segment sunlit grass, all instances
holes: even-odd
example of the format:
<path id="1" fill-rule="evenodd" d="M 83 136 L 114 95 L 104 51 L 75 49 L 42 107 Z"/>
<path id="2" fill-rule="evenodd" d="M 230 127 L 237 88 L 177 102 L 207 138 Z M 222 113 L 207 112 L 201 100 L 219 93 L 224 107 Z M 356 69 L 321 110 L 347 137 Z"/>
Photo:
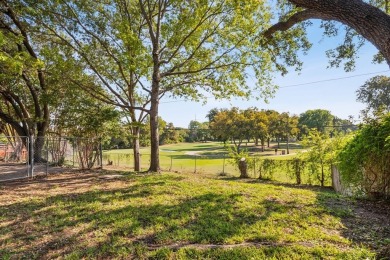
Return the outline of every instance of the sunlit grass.
<path id="1" fill-rule="evenodd" d="M 4 187 L 2 196 L 8 194 L 9 199 L 1 199 L 0 252 L 2 259 L 14 258 L 37 259 L 45 258 L 86 259 L 106 258 L 207 259 L 314 259 L 359 259 L 373 257 L 373 252 L 352 243 L 348 238 L 343 236 L 344 227 L 342 218 L 350 215 L 347 201 L 330 191 L 317 188 L 292 187 L 255 181 L 248 182 L 233 178 L 213 178 L 195 174 L 183 174 L 165 173 L 152 175 L 125 174 L 120 179 L 103 179 L 93 176 L 81 182 L 69 175 L 62 181 L 53 180 L 54 186 L 50 181 L 18 187 Z M 345 207 L 339 208 L 330 207 L 335 202 L 345 203 Z"/>

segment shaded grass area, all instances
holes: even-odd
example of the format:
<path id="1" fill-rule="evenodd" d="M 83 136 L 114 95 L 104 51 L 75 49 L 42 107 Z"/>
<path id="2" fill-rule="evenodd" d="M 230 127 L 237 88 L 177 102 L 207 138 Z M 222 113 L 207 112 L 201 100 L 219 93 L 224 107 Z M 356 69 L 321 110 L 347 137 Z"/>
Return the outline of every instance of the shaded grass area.
<path id="1" fill-rule="evenodd" d="M 213 178 L 196 175 L 167 173 L 155 175 L 115 174 L 104 172 L 100 174 L 64 174 L 52 176 L 48 179 L 25 182 L 15 182 L 1 186 L 0 207 L 0 259 L 43 259 L 60 257 L 65 259 L 96 258 L 177 259 L 351 259 L 374 258 L 375 252 L 361 244 L 356 244 L 347 237 L 348 231 L 344 221 L 353 217 L 353 203 L 328 190 L 310 187 L 300 187 L 255 181 L 244 181 L 234 178 Z"/>

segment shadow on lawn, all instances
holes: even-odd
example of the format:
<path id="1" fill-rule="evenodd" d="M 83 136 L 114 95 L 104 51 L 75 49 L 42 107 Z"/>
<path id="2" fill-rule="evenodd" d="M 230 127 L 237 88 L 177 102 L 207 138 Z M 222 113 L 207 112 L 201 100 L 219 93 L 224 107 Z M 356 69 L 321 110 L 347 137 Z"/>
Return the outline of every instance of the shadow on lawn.
<path id="1" fill-rule="evenodd" d="M 386 260 L 390 260 L 390 201 L 356 200 L 350 199 L 330 193 L 318 193 L 317 199 L 319 204 L 323 206 L 333 215 L 340 218 L 345 228 L 342 230 L 341 234 L 356 244 L 361 244 L 377 252 L 376 259 Z"/>
<path id="2" fill-rule="evenodd" d="M 243 202 L 251 201 L 253 194 L 243 191 L 221 193 L 217 191 L 211 191 L 198 195 L 180 194 L 175 201 L 164 201 L 165 196 L 175 195 L 175 189 L 181 188 L 174 183 L 182 180 L 182 176 L 162 175 L 157 179 L 138 179 L 139 183 L 127 187 L 108 190 L 94 190 L 82 193 L 73 193 L 51 196 L 43 200 L 32 200 L 1 207 L 0 219 L 4 222 L 0 225 L 0 255 L 16 258 L 41 259 L 54 258 L 73 253 L 73 258 L 109 258 L 119 253 L 136 258 L 144 257 L 148 246 L 162 246 L 176 243 L 223 244 L 233 236 L 242 234 L 246 228 L 259 222 L 266 223 L 274 221 L 272 215 L 296 213 L 303 223 L 313 218 L 313 213 L 321 217 L 330 214 L 341 218 L 347 228 L 342 234 L 356 242 L 368 242 L 356 238 L 352 234 L 361 227 L 351 223 L 350 219 L 355 217 L 355 212 L 350 210 L 351 202 L 326 189 L 316 187 L 280 184 L 279 186 L 316 191 L 317 197 L 314 208 L 307 209 L 302 205 L 290 198 L 280 200 L 277 196 L 266 197 L 248 209 L 239 206 Z M 262 242 L 277 242 L 283 234 L 264 233 L 250 237 L 245 233 L 245 241 Z M 297 225 L 289 217 L 284 220 L 287 227 Z M 224 180 L 237 182 L 237 178 L 224 178 Z M 128 177 L 136 179 L 136 174 Z M 260 184 L 258 180 L 250 184 Z M 156 200 L 157 196 L 162 196 L 160 200 Z M 272 185 L 276 183 L 266 183 Z"/>
<path id="3" fill-rule="evenodd" d="M 119 249 L 128 250 L 128 254 L 137 255 L 137 248 L 156 245 L 163 245 L 177 242 L 196 243 L 208 243 L 221 244 L 227 239 L 240 232 L 244 226 L 251 225 L 258 221 L 266 221 L 272 213 L 283 213 L 291 209 L 294 205 L 280 206 L 277 201 L 265 200 L 261 205 L 264 211 L 260 212 L 244 210 L 237 207 L 237 202 L 243 199 L 243 194 L 220 194 L 212 192 L 180 200 L 174 205 L 162 202 L 149 205 L 143 203 L 138 205 L 130 205 L 125 203 L 125 206 L 114 209 L 108 209 L 104 206 L 117 202 L 124 202 L 147 197 L 158 196 L 157 189 L 166 183 L 162 181 L 155 181 L 132 186 L 128 188 L 106 191 L 92 191 L 80 194 L 76 193 L 49 197 L 43 201 L 33 201 L 14 204 L 2 207 L 1 219 L 8 221 L 0 227 L 0 234 L 4 235 L 8 234 L 8 243 L 17 243 L 17 247 L 5 247 L 0 250 L 0 254 L 7 254 L 13 257 L 35 259 L 54 257 L 53 252 L 57 252 L 57 256 L 79 251 L 79 257 L 91 256 L 96 257 L 109 257 Z M 264 237 L 265 242 L 275 240 L 274 236 Z"/>
<path id="4" fill-rule="evenodd" d="M 340 195 L 334 191 L 332 187 L 323 187 L 316 185 L 302 185 L 283 183 L 273 181 L 253 179 L 249 180 L 236 177 L 224 177 L 219 179 L 233 182 L 240 181 L 247 183 L 256 185 L 263 184 L 267 184 L 280 187 L 308 190 L 316 192 L 316 203 L 319 207 L 323 208 L 325 212 L 340 219 L 344 227 L 341 231 L 341 235 L 357 245 L 363 245 L 375 251 L 377 254 L 376 258 L 383 260 L 390 260 L 390 201 L 357 200 Z"/>

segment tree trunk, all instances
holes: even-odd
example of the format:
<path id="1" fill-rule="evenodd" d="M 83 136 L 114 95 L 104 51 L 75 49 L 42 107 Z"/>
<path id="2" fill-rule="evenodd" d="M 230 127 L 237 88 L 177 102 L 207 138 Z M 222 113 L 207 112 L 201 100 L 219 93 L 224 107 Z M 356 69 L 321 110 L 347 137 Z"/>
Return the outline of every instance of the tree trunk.
<path id="1" fill-rule="evenodd" d="M 262 138 L 261 141 L 262 152 L 264 152 L 265 142 L 264 138 Z"/>
<path id="2" fill-rule="evenodd" d="M 321 165 L 321 187 L 324 187 L 324 167 L 322 162 Z"/>
<path id="3" fill-rule="evenodd" d="M 140 140 L 139 142 L 140 129 L 138 126 L 134 126 L 132 130 L 133 140 L 133 149 L 134 167 L 134 171 L 139 172 L 141 169 L 140 163 L 141 165 L 140 156 Z"/>
<path id="4" fill-rule="evenodd" d="M 288 0 L 298 7 L 304 8 L 304 10 L 297 13 L 290 17 L 287 21 L 278 23 L 265 32 L 265 37 L 272 37 L 272 34 L 278 31 L 285 31 L 292 27 L 296 24 L 311 19 L 332 20 L 337 21 L 352 28 L 358 33 L 373 44 L 382 54 L 390 67 L 390 16 L 376 7 L 361 0 L 350 0 L 346 1 L 334 0 L 323 0 L 319 1 L 307 0 Z"/>
<path id="5" fill-rule="evenodd" d="M 267 141 L 267 146 L 269 149 L 270 145 L 270 138 L 268 136 Z"/>
<path id="6" fill-rule="evenodd" d="M 41 134 L 39 136 L 38 134 L 34 141 L 34 155 L 33 153 L 35 163 L 45 163 L 47 162 L 47 158 L 44 158 L 43 152 L 43 148 L 45 144 L 45 136 Z"/>
<path id="7" fill-rule="evenodd" d="M 151 152 L 150 165 L 149 172 L 160 172 L 159 153 L 159 141 L 158 118 L 159 96 L 159 90 L 160 78 L 158 61 L 156 61 L 154 66 L 151 97 L 150 119 L 151 143 Z M 154 54 L 154 59 L 158 59 Z"/>
<path id="8" fill-rule="evenodd" d="M 248 172 L 247 171 L 247 163 L 245 158 L 241 158 L 239 162 L 240 178 L 249 178 Z"/>
<path id="9" fill-rule="evenodd" d="M 287 154 L 289 154 L 289 136 L 287 136 Z"/>

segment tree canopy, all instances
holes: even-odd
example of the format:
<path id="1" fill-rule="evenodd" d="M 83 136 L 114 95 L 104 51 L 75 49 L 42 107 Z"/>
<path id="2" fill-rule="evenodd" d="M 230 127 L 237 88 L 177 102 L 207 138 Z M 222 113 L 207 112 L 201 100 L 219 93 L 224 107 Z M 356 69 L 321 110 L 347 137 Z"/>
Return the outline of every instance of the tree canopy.
<path id="1" fill-rule="evenodd" d="M 134 145 L 134 169 L 139 170 L 139 137 L 142 125 L 148 116 L 151 150 L 150 171 L 159 171 L 159 109 L 160 99 L 165 96 L 184 97 L 194 100 L 204 100 L 210 94 L 217 98 L 248 97 L 260 90 L 258 97 L 265 97 L 273 93 L 272 74 L 277 71 L 286 74 L 289 66 L 300 70 L 299 51 L 309 51 L 311 44 L 305 32 L 312 19 L 321 19 L 324 35 L 332 37 L 344 32 L 345 40 L 327 52 L 331 66 L 343 66 L 347 70 L 352 70 L 359 48 L 368 40 L 379 50 L 376 61 L 385 60 L 390 65 L 390 18 L 388 14 L 388 0 L 369 1 L 357 0 L 344 1 L 332 0 L 313 1 L 309 0 L 247 1 L 223 0 L 210 1 L 148 0 L 114 0 L 110 1 L 74 0 L 68 1 L 2 0 L 1 4 L 0 31 L 1 93 L 0 119 L 12 126 L 19 135 L 32 135 L 44 136 L 49 126 L 53 111 L 60 111 L 55 106 L 63 103 L 56 101 L 55 90 L 70 85 L 77 86 L 98 101 L 125 111 Z M 262 142 L 271 135 L 283 137 L 281 128 L 295 129 L 288 124 L 295 120 L 275 120 L 268 117 L 269 129 L 264 129 L 266 116 L 257 118 L 257 136 Z M 248 75 L 255 75 L 257 82 L 256 86 L 247 86 Z M 215 111 L 209 116 L 215 118 Z"/>
<path id="2" fill-rule="evenodd" d="M 366 109 L 362 111 L 364 115 L 368 118 L 370 114 L 386 113 L 390 112 L 390 78 L 386 76 L 376 76 L 367 81 L 367 82 L 356 91 L 357 95 L 357 101 L 359 101 L 366 104 Z"/>
<path id="3" fill-rule="evenodd" d="M 302 134 L 308 134 L 310 130 L 311 129 L 315 129 L 323 134 L 330 131 L 333 125 L 333 121 L 334 117 L 331 113 L 330 111 L 322 109 L 317 109 L 313 110 L 308 110 L 300 115 L 299 118 L 299 125 Z"/>
<path id="4" fill-rule="evenodd" d="M 280 31 L 286 37 L 277 39 L 286 42 L 291 42 L 290 37 L 291 31 L 298 26 L 304 29 L 311 24 L 309 20 L 318 19 L 322 21 L 321 27 L 324 29 L 324 35 L 332 37 L 344 33 L 344 41 L 333 49 L 328 51 L 327 54 L 330 59 L 330 65 L 338 67 L 342 64 L 347 71 L 352 70 L 355 64 L 355 59 L 359 50 L 365 41 L 369 41 L 377 48 L 379 52 L 374 59 L 377 61 L 386 61 L 390 66 L 390 47 L 388 43 L 390 36 L 390 20 L 388 4 L 388 0 L 374 0 L 370 1 L 356 0 L 343 1 L 333 0 L 322 0 L 318 1 L 306 0 L 279 0 L 276 7 L 281 10 L 278 22 L 269 28 L 265 33 L 266 38 L 280 37 Z M 346 27 L 340 27 L 340 23 Z"/>

